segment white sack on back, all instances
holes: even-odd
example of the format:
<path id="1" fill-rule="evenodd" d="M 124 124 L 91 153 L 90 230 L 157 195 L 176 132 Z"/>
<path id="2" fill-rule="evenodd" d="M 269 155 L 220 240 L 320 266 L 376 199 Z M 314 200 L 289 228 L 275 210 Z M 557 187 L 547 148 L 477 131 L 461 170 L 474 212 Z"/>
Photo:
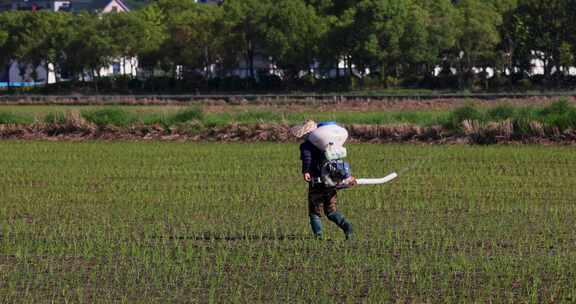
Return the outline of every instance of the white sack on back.
<path id="1" fill-rule="evenodd" d="M 308 140 L 314 144 L 320 150 L 324 151 L 330 146 L 338 147 L 342 147 L 346 141 L 348 137 L 348 132 L 346 129 L 335 124 L 330 124 L 319 127 L 310 133 Z"/>

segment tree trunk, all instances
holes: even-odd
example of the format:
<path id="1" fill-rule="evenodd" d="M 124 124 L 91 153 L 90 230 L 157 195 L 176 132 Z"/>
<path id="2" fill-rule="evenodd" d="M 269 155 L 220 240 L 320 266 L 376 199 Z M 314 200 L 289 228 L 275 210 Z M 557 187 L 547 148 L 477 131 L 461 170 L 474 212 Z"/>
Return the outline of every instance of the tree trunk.
<path id="1" fill-rule="evenodd" d="M 11 87 L 11 82 L 10 71 L 12 64 L 12 62 L 9 62 L 6 68 L 7 73 L 6 78 L 7 76 L 7 88 L 10 89 Z"/>
<path id="2" fill-rule="evenodd" d="M 178 78 L 178 66 L 175 62 L 173 65 L 172 74 L 173 79 L 175 82 Z"/>
<path id="3" fill-rule="evenodd" d="M 350 56 L 347 56 L 346 62 L 348 70 L 349 76 L 350 77 L 354 76 L 353 75 L 352 61 Z"/>
<path id="4" fill-rule="evenodd" d="M 250 43 L 249 50 L 249 59 L 248 57 L 249 63 L 250 77 L 253 79 L 255 79 L 254 61 L 254 50 L 252 45 Z"/>
<path id="5" fill-rule="evenodd" d="M 23 82 L 25 80 L 26 76 L 26 71 L 28 67 L 28 65 L 23 65 L 20 63 L 18 63 L 19 74 L 21 78 L 21 82 Z"/>
<path id="6" fill-rule="evenodd" d="M 61 71 L 55 64 L 54 67 L 54 75 L 55 83 L 59 83 L 61 80 Z"/>
<path id="7" fill-rule="evenodd" d="M 544 75 L 544 79 L 545 85 L 548 85 L 551 81 L 551 61 L 550 56 L 546 55 L 544 55 L 543 61 Z"/>
<path id="8" fill-rule="evenodd" d="M 93 81 L 96 93 L 98 93 L 99 90 L 98 85 L 98 80 L 100 77 L 100 72 L 98 68 L 93 68 L 91 72 L 92 74 L 92 81 Z"/>

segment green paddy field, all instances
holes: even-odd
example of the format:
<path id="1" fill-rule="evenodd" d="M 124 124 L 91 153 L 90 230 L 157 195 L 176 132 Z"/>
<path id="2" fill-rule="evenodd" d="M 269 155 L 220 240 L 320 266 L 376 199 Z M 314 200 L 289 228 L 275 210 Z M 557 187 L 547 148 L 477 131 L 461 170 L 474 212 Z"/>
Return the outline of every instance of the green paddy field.
<path id="1" fill-rule="evenodd" d="M 82 142 L 0 141 L 0 303 L 168 303 L 522 303 L 572 303 L 576 301 L 576 151 L 574 147 L 502 146 L 352 145 L 348 146 L 353 173 L 359 177 L 378 177 L 421 161 L 421 165 L 408 171 L 389 185 L 356 187 L 339 193 L 339 208 L 355 226 L 356 238 L 347 242 L 335 225 L 324 220 L 326 241 L 312 240 L 307 218 L 306 187 L 299 173 L 298 145 L 294 144 L 209 144 L 144 142 Z"/>

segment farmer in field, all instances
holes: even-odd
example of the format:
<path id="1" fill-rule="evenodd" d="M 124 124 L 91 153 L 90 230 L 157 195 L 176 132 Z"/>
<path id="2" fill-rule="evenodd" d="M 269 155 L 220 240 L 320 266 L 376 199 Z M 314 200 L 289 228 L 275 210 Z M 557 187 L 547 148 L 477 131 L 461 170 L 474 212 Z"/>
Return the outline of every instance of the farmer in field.
<path id="1" fill-rule="evenodd" d="M 345 171 L 350 172 L 347 163 L 328 160 L 328 158 L 333 159 L 343 155 L 331 157 L 334 153 L 327 152 L 332 146 L 327 149 L 322 149 L 318 148 L 318 136 L 311 138 L 311 132 L 328 124 L 333 124 L 335 128 L 341 128 L 346 133 L 346 138 L 348 133 L 344 129 L 332 123 L 321 123 L 317 125 L 315 122 L 310 120 L 303 124 L 292 128 L 292 134 L 296 137 L 305 140 L 300 146 L 300 156 L 302 163 L 302 169 L 303 179 L 309 184 L 308 199 L 309 218 L 312 231 L 316 238 L 322 239 L 322 226 L 321 221 L 322 213 L 324 213 L 328 219 L 340 227 L 343 231 L 347 239 L 352 238 L 352 226 L 337 209 L 337 189 L 353 186 L 356 180 L 348 173 L 347 177 Z M 336 182 L 335 174 L 342 178 Z M 330 167 L 335 169 L 334 171 L 326 169 Z M 341 182 L 346 179 L 345 183 Z"/>

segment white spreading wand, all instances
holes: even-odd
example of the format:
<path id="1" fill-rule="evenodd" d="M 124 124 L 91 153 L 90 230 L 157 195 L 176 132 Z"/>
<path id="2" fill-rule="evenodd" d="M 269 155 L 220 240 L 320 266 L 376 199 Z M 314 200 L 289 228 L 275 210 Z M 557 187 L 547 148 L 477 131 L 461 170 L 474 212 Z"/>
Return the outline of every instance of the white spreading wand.
<path id="1" fill-rule="evenodd" d="M 400 175 L 421 165 L 425 162 L 431 159 L 431 156 L 429 156 L 416 162 L 402 169 L 397 172 L 390 173 L 390 174 L 382 178 L 376 178 L 372 179 L 364 178 L 356 179 L 356 185 L 375 185 L 384 184 L 389 182 L 395 179 Z"/>
<path id="2" fill-rule="evenodd" d="M 397 178 L 398 174 L 395 172 L 392 173 L 382 178 L 376 178 L 370 179 L 366 178 L 356 179 L 356 184 L 359 185 L 375 185 L 384 184 L 389 182 Z"/>

